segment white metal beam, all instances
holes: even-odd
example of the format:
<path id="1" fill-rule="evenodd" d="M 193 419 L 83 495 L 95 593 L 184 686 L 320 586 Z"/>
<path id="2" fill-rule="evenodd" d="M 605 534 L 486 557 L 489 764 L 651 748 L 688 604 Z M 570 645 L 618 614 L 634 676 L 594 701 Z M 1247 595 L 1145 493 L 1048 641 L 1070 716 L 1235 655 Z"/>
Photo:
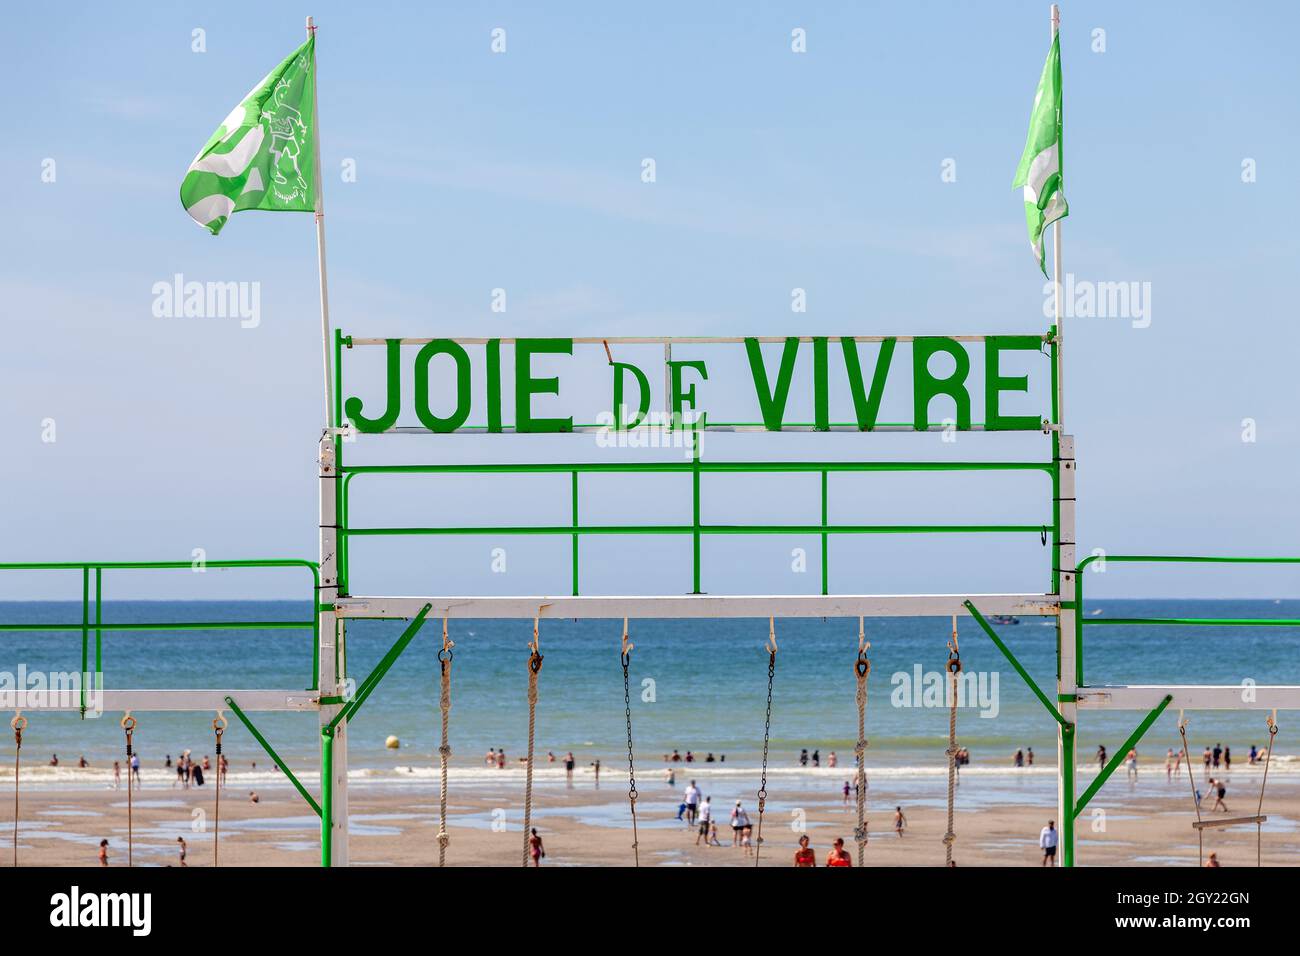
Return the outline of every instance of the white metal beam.
<path id="1" fill-rule="evenodd" d="M 296 690 L 173 689 L 86 689 L 86 699 L 88 715 L 92 712 L 203 712 L 230 711 L 225 699 L 229 695 L 245 712 L 288 711 L 311 711 L 317 708 L 315 693 Z M 81 711 L 80 691 L 21 692 L 13 691 L 0 693 L 0 710 L 45 711 Z"/>
<path id="2" fill-rule="evenodd" d="M 1077 691 L 1077 706 L 1082 709 L 1153 710 L 1167 695 L 1173 695 L 1168 710 L 1300 710 L 1300 685 L 1266 685 L 1241 684 L 1237 685 L 1106 685 L 1082 687 Z"/>
<path id="3" fill-rule="evenodd" d="M 531 596 L 353 597 L 336 599 L 335 606 L 339 618 L 411 619 L 427 604 L 433 605 L 429 618 L 446 617 L 461 619 L 541 618 L 552 619 L 579 618 L 612 619 L 622 618 L 823 617 L 898 617 L 966 615 L 963 602 L 971 600 L 984 615 L 1056 616 L 1059 601 L 1051 595 L 987 594 L 929 594 L 921 595 L 719 595 L 635 596 Z"/>

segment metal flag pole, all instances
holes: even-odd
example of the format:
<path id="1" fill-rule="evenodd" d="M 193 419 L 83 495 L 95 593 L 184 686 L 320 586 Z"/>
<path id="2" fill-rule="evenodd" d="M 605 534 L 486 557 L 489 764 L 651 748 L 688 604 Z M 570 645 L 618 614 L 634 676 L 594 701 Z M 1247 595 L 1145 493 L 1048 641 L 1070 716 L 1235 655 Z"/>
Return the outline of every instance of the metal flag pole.
<path id="1" fill-rule="evenodd" d="M 321 176 L 318 91 L 315 55 L 313 54 L 312 72 L 313 112 L 313 165 L 315 188 L 315 224 L 317 236 L 323 367 L 325 391 L 325 421 L 328 429 L 333 429 L 335 425 L 333 418 L 333 388 L 330 355 L 330 328 L 326 260 L 326 244 L 324 226 L 323 188 Z M 312 16 L 307 16 L 306 29 L 309 38 L 314 37 L 316 30 Z"/>
<path id="2" fill-rule="evenodd" d="M 1053 224 L 1054 266 L 1054 313 L 1056 329 L 1057 359 L 1056 379 L 1057 419 L 1063 430 L 1064 403 L 1062 330 L 1063 308 L 1061 220 L 1059 217 Z M 1054 43 L 1058 36 L 1060 21 L 1060 6 L 1052 3 L 1050 16 L 1051 20 L 1051 38 Z M 1063 132 L 1060 114 L 1057 118 L 1060 135 L 1058 153 L 1058 167 L 1063 178 Z"/>

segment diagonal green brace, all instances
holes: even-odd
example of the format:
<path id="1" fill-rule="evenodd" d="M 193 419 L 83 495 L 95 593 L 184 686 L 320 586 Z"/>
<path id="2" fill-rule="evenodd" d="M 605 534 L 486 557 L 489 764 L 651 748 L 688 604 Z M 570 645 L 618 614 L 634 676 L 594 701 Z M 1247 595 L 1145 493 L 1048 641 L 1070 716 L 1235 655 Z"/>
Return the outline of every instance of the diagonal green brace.
<path id="1" fill-rule="evenodd" d="M 419 631 L 432 608 L 431 604 L 426 603 L 407 627 L 399 638 L 358 688 L 352 701 L 339 711 L 325 729 L 332 731 L 344 719 L 350 720 L 394 664 Z"/>
<path id="2" fill-rule="evenodd" d="M 1068 726 L 1068 723 L 1020 663 L 1008 647 L 999 637 L 979 611 L 975 607 L 970 600 L 963 602 L 968 611 L 975 619 L 1014 668 L 1028 688 L 1032 691 L 1054 719 L 1062 726 Z"/>
<path id="3" fill-rule="evenodd" d="M 226 703 L 237 717 L 244 725 L 306 801 L 319 818 L 322 814 L 322 810 L 319 804 L 300 782 L 296 776 L 238 705 L 231 696 L 225 698 Z"/>
<path id="4" fill-rule="evenodd" d="M 1076 818 L 1123 761 L 1127 753 L 1132 750 L 1147 731 L 1172 701 L 1172 695 L 1166 695 L 1161 702 L 1143 720 L 1121 747 L 1116 750 L 1110 760 L 1079 799 L 1073 813 Z"/>

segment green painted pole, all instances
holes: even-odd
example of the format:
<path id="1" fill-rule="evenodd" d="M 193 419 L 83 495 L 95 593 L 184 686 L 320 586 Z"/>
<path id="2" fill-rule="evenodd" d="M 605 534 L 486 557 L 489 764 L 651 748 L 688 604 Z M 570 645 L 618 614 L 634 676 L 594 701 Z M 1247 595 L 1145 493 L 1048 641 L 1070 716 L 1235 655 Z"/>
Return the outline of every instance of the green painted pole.
<path id="1" fill-rule="evenodd" d="M 821 541 L 822 595 L 829 595 L 829 571 L 828 567 L 829 551 L 829 535 L 826 530 L 828 523 L 828 472 L 824 470 L 821 473 L 821 520 L 822 528 Z"/>
<path id="2" fill-rule="evenodd" d="M 399 638 L 358 688 L 355 696 L 351 702 L 337 713 L 325 729 L 332 734 L 335 727 L 345 719 L 350 721 L 419 631 L 433 605 L 426 603 L 407 627 Z"/>
<path id="3" fill-rule="evenodd" d="M 81 674 L 85 675 L 89 669 L 88 649 L 89 633 L 89 566 L 82 566 L 83 599 L 81 631 L 82 637 L 81 668 Z M 80 710 L 82 719 L 84 719 L 87 707 L 86 694 L 83 677 L 80 698 Z"/>
<path id="4" fill-rule="evenodd" d="M 579 526 L 579 489 L 578 472 L 574 471 L 571 475 L 571 523 L 574 530 L 572 537 L 572 596 L 579 596 L 579 547 L 580 535 L 577 530 Z"/>
<path id="5" fill-rule="evenodd" d="M 701 467 L 699 439 L 699 430 L 692 430 L 692 474 L 693 542 L 693 593 L 698 594 L 702 593 L 701 582 L 702 575 L 701 540 Z"/>
<path id="6" fill-rule="evenodd" d="M 268 755 L 318 816 L 322 816 L 322 808 L 280 756 L 256 727 L 232 697 L 228 696 L 225 699 L 227 705 Z"/>
<path id="7" fill-rule="evenodd" d="M 95 673 L 100 676 L 103 670 L 102 651 L 102 568 L 96 567 L 95 572 L 95 603 L 96 607 L 95 616 L 96 627 L 95 632 Z"/>
<path id="8" fill-rule="evenodd" d="M 1076 818 L 1123 761 L 1127 753 L 1134 748 L 1141 738 L 1172 701 L 1172 695 L 1166 695 L 1161 702 L 1146 716 L 1133 733 L 1115 753 L 1110 760 L 1078 800 L 1074 810 L 1074 815 Z"/>
<path id="9" fill-rule="evenodd" d="M 1075 779 L 1076 775 L 1074 739 L 1076 730 L 1075 724 L 1065 723 L 1061 726 L 1062 740 L 1062 764 L 1061 771 L 1064 791 L 1071 806 L 1075 800 Z M 1075 821 L 1072 815 L 1071 819 L 1058 821 L 1062 847 L 1062 867 L 1074 867 L 1075 835 Z"/>
<path id="10" fill-rule="evenodd" d="M 1035 695 L 1055 720 L 1064 728 L 1068 723 L 1016 658 L 1007 645 L 1003 642 L 971 601 L 968 600 L 962 603 L 1011 664 L 1026 685 Z"/>
<path id="11" fill-rule="evenodd" d="M 321 841 L 322 867 L 332 867 L 332 831 L 333 781 L 332 777 L 333 765 L 333 730 L 329 727 L 321 729 L 322 800 L 321 817 Z"/>

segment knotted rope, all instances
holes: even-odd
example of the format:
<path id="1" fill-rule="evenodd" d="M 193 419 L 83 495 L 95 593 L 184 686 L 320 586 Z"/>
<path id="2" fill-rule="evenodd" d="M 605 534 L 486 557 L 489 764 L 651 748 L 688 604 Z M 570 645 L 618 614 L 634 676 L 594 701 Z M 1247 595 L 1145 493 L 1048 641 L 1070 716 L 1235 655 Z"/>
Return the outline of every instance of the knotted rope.
<path id="1" fill-rule="evenodd" d="M 449 759 L 451 754 L 449 742 L 449 714 L 451 703 L 451 674 L 454 642 L 449 640 L 447 619 L 444 615 L 442 638 L 442 647 L 438 654 L 441 674 L 440 704 L 441 718 L 441 744 L 439 749 L 440 765 L 440 795 L 438 840 L 439 850 L 439 867 L 445 866 L 446 852 L 449 841 L 447 829 L 447 800 Z"/>
<path id="2" fill-rule="evenodd" d="M 859 644 L 854 667 L 857 681 L 856 699 L 858 710 L 858 735 L 855 751 L 857 771 L 856 787 L 857 823 L 855 834 L 858 850 L 858 867 L 864 866 L 864 851 L 868 840 L 867 827 L 865 821 L 865 795 L 866 785 L 864 761 L 867 742 L 865 731 L 865 718 L 868 699 L 867 681 L 871 666 L 867 654 L 870 644 L 865 639 L 864 619 L 860 617 Z"/>
<path id="3" fill-rule="evenodd" d="M 536 705 L 538 698 L 538 677 L 544 657 L 539 653 L 539 619 L 535 617 L 533 640 L 529 645 L 530 653 L 528 664 L 528 737 L 527 743 L 522 866 L 527 867 L 530 861 L 531 814 L 534 758 L 535 724 Z"/>

